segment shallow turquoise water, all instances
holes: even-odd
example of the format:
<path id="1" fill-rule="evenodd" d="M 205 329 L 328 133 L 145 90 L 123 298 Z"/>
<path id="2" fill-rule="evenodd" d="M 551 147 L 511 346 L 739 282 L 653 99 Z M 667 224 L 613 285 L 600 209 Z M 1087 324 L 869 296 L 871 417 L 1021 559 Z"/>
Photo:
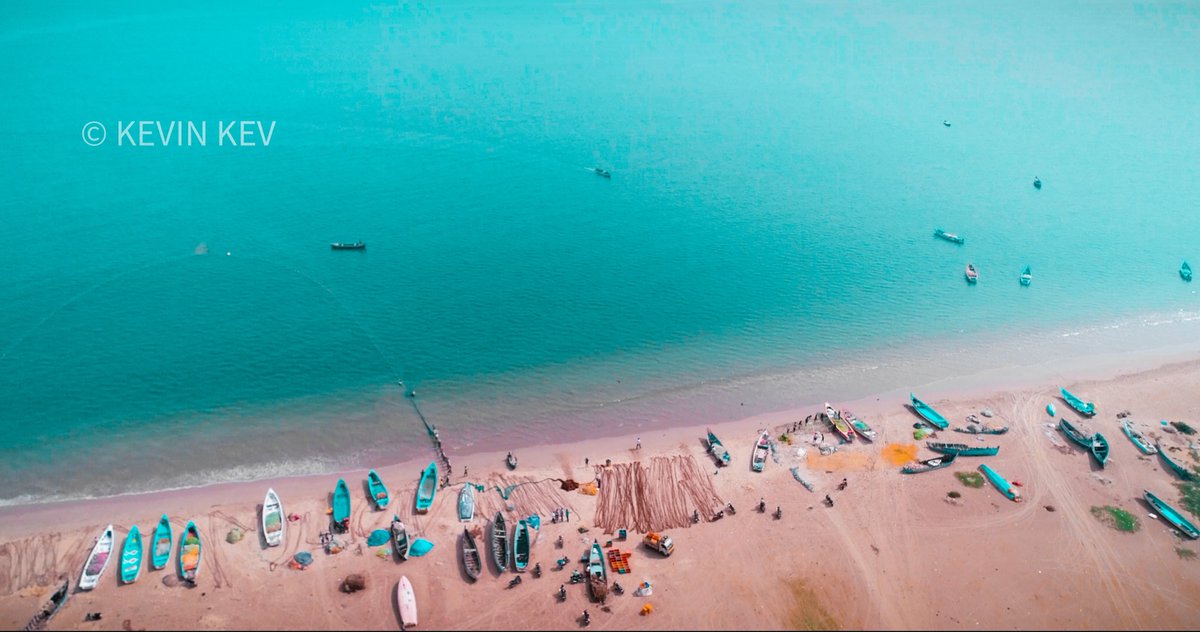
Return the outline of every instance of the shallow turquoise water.
<path id="1" fill-rule="evenodd" d="M 1197 170 L 1200 137 L 1196 7 L 1114 3 L 971 5 L 926 2 L 844 8 L 838 3 L 606 3 L 449 2 L 439 6 L 225 6 L 9 7 L 0 22 L 0 83 L 12 97 L 0 101 L 0 219 L 0 414 L 2 499 L 121 492 L 395 460 L 429 451 L 423 428 L 399 395 L 398 378 L 415 387 L 451 451 L 525 443 L 683 421 L 709 421 L 903 384 L 907 372 L 928 379 L 988 365 L 988 351 L 1021 330 L 1050 341 L 1066 330 L 1196 311 L 1197 295 L 1175 275 L 1181 259 L 1200 261 Z M 208 121 L 237 118 L 278 122 L 267 147 L 116 147 L 117 120 Z M 925 350 L 946 344 L 976 351 L 979 363 L 920 360 Z M 84 145 L 79 128 L 93 119 L 109 127 L 105 145 Z M 330 252 L 328 241 L 367 240 L 367 252 Z M 932 238 L 938 225 L 967 237 L 961 248 Z M 966 287 L 961 269 L 970 260 L 981 270 L 978 287 Z M 863 382 L 862 367 L 890 366 L 889 377 Z M 1026 263 L 1033 267 L 1034 286 L 1021 289 L 1016 278 Z M 612 169 L 611 181 L 589 173 L 593 164 Z"/>

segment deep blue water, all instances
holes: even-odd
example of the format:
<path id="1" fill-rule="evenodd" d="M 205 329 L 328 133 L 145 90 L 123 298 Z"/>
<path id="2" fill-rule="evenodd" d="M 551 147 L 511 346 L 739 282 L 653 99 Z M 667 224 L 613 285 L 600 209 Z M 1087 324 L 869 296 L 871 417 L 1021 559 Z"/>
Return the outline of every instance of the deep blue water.
<path id="1" fill-rule="evenodd" d="M 399 459 L 429 450 L 422 428 L 394 381 L 414 386 L 452 450 L 485 448 L 493 432 L 544 443 L 552 431 L 604 434 L 636 426 L 721 419 L 904 384 L 906 371 L 927 380 L 989 365 L 991 350 L 1019 333 L 1051 340 L 1066 330 L 1197 311 L 1197 294 L 1175 274 L 1182 259 L 1200 263 L 1200 121 L 1199 6 L 1135 3 L 834 3 L 450 2 L 425 5 L 73 3 L 5 7 L 0 16 L 0 185 L 0 475 L 4 497 L 114 493 Z M 207 122 L 207 146 L 117 147 L 120 120 Z M 216 146 L 219 120 L 276 121 L 269 147 Z M 979 360 L 920 361 L 916 350 L 948 343 L 974 349 Z M 106 125 L 107 142 L 90 148 L 79 131 L 90 120 Z M 366 240 L 366 252 L 331 252 L 329 241 Z M 895 371 L 866 385 L 857 367 L 882 365 Z M 938 225 L 967 237 L 963 247 L 933 239 Z M 979 286 L 967 287 L 961 271 L 969 260 L 981 270 Z M 1016 283 L 1025 264 L 1033 267 L 1032 288 Z M 612 170 L 611 181 L 589 173 L 595 164 Z"/>

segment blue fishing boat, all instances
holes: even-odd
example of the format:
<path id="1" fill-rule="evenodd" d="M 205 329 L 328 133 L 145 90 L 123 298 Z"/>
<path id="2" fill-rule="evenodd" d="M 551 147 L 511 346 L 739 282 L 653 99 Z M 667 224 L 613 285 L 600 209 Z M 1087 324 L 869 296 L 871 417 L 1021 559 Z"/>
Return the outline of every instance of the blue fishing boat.
<path id="1" fill-rule="evenodd" d="M 1188 521 L 1177 511 L 1148 490 L 1144 490 L 1144 497 L 1151 506 L 1165 519 L 1171 524 L 1192 539 L 1200 539 L 1200 531 Z"/>
<path id="2" fill-rule="evenodd" d="M 1173 460 L 1167 455 L 1167 451 L 1160 444 L 1156 442 L 1156 446 L 1159 456 L 1167 466 L 1170 471 L 1183 480 L 1188 481 L 1192 481 L 1196 478 L 1194 474 L 1186 468 Z"/>
<path id="3" fill-rule="evenodd" d="M 1150 455 L 1157 453 L 1158 449 L 1153 445 L 1149 441 L 1142 433 L 1133 428 L 1131 420 L 1127 418 L 1122 421 L 1121 427 L 1124 433 L 1130 440 L 1143 454 Z"/>
<path id="4" fill-rule="evenodd" d="M 1085 402 L 1069 392 L 1064 388 L 1059 388 L 1063 398 L 1074 410 L 1085 416 L 1091 417 L 1096 414 L 1093 402 Z"/>
<path id="5" fill-rule="evenodd" d="M 1056 409 L 1053 403 L 1048 403 L 1046 407 L 1047 413 L 1052 417 L 1056 416 Z"/>
<path id="6" fill-rule="evenodd" d="M 986 464 L 982 464 L 978 467 L 988 480 L 1007 498 L 1015 502 L 1021 502 L 1022 499 L 1018 490 L 1009 482 L 997 472 Z"/>
<path id="7" fill-rule="evenodd" d="M 335 486 L 332 499 L 332 517 L 335 528 L 343 532 L 348 531 L 351 512 L 351 501 L 348 487 L 344 479 L 339 479 Z"/>
<path id="8" fill-rule="evenodd" d="M 947 419 L 931 407 L 916 397 L 914 394 L 910 393 L 910 398 L 914 409 L 921 417 L 934 426 L 943 430 L 949 428 L 949 423 Z"/>
<path id="9" fill-rule="evenodd" d="M 594 540 L 593 544 L 588 553 L 587 560 L 587 575 L 589 590 L 593 598 L 601 602 L 605 601 L 608 589 L 607 574 L 602 551 L 598 541 Z"/>
<path id="10" fill-rule="evenodd" d="M 707 434 L 709 449 L 709 453 L 714 456 L 719 466 L 726 466 L 730 464 L 731 456 L 729 452 L 711 430 L 707 430 Z"/>
<path id="11" fill-rule="evenodd" d="M 135 582 L 140 575 L 143 552 L 143 540 L 137 525 L 133 525 L 130 530 L 125 541 L 122 552 L 120 570 L 122 582 L 128 584 Z"/>
<path id="12" fill-rule="evenodd" d="M 171 525 L 168 516 L 162 515 L 153 535 L 153 546 L 151 562 L 153 569 L 159 570 L 165 567 L 169 560 L 173 538 Z"/>
<path id="13" fill-rule="evenodd" d="M 386 487 L 382 481 L 378 473 L 373 469 L 368 472 L 368 488 L 373 502 L 377 508 L 381 510 L 387 507 L 390 501 L 390 497 Z"/>
<path id="14" fill-rule="evenodd" d="M 966 239 L 956 234 L 947 232 L 940 228 L 937 228 L 934 232 L 934 236 L 957 244 L 964 244 Z"/>
<path id="15" fill-rule="evenodd" d="M 1032 278 L 1030 266 L 1026 265 L 1023 270 L 1021 274 L 1019 279 L 1022 286 L 1030 286 Z"/>
<path id="16" fill-rule="evenodd" d="M 427 513 L 433 501 L 436 490 L 438 475 L 438 470 L 436 462 L 431 462 L 428 467 L 423 470 L 419 483 L 416 498 L 416 511 L 420 513 Z"/>
<path id="17" fill-rule="evenodd" d="M 527 520 L 521 518 L 518 522 L 513 534 L 512 553 L 512 557 L 514 568 L 517 572 L 523 572 L 526 568 L 530 559 L 531 536 Z"/>
<path id="18" fill-rule="evenodd" d="M 1179 272 L 1182 279 L 1186 281 L 1192 281 L 1192 271 L 1188 262 L 1184 261 L 1181 266 Z"/>
<path id="19" fill-rule="evenodd" d="M 1042 182 L 1039 177 L 1035 177 L 1035 181 L 1034 179 L 1033 185 L 1035 188 L 1040 190 L 1042 187 Z"/>
<path id="20" fill-rule="evenodd" d="M 202 552 L 200 535 L 198 529 L 193 521 L 189 521 L 180 540 L 180 550 L 178 554 L 180 576 L 187 582 L 194 584 L 199 570 Z"/>
<path id="21" fill-rule="evenodd" d="M 460 521 L 468 522 L 472 520 L 475 512 L 475 497 L 476 487 L 470 483 L 466 483 L 460 493 L 458 500 L 458 513 Z"/>
<path id="22" fill-rule="evenodd" d="M 1058 428 L 1071 440 L 1075 443 L 1086 449 L 1091 449 L 1092 442 L 1090 438 L 1080 431 L 1072 424 L 1065 419 L 1060 418 Z"/>
<path id="23" fill-rule="evenodd" d="M 961 456 L 993 456 L 999 453 L 999 446 L 970 446 L 966 444 L 954 443 L 927 442 L 927 447 L 932 450 L 944 454 L 953 454 Z"/>
<path id="24" fill-rule="evenodd" d="M 958 454 L 946 454 L 946 455 L 924 460 L 906 465 L 899 471 L 904 474 L 912 474 L 925 472 L 950 466 L 957 458 Z"/>
<path id="25" fill-rule="evenodd" d="M 1106 463 L 1109 456 L 1110 448 L 1108 441 L 1100 432 L 1095 432 L 1091 438 L 1091 444 L 1088 449 L 1102 468 L 1106 466 Z"/>
<path id="26" fill-rule="evenodd" d="M 978 272 L 976 268 L 972 263 L 966 264 L 965 273 L 966 279 L 968 283 L 973 284 L 977 283 L 978 277 Z"/>

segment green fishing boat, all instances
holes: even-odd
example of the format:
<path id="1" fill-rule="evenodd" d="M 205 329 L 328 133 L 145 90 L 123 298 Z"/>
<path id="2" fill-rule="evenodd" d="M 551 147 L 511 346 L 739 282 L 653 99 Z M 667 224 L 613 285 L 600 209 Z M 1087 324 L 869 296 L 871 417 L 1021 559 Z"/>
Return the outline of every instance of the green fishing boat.
<path id="1" fill-rule="evenodd" d="M 408 558 L 409 544 L 409 539 L 406 528 L 404 524 L 397 515 L 394 515 L 390 527 L 393 545 L 393 551 L 400 560 L 405 560 Z"/>
<path id="2" fill-rule="evenodd" d="M 1084 448 L 1090 450 L 1092 446 L 1092 440 L 1077 429 L 1073 424 L 1062 418 L 1060 418 L 1058 427 L 1070 440 Z"/>
<path id="3" fill-rule="evenodd" d="M 351 512 L 351 500 L 348 487 L 344 479 L 339 479 L 336 485 L 333 493 L 332 512 L 332 517 L 335 528 L 343 532 L 348 531 Z"/>
<path id="4" fill-rule="evenodd" d="M 1108 441 L 1101 433 L 1097 432 L 1091 437 L 1091 444 L 1089 448 L 1090 452 L 1102 468 L 1105 467 L 1109 456 L 1110 448 Z"/>
<path id="5" fill-rule="evenodd" d="M 1181 266 L 1179 272 L 1182 279 L 1186 281 L 1192 281 L 1192 271 L 1190 266 L 1188 262 L 1184 261 Z"/>
<path id="6" fill-rule="evenodd" d="M 1167 454 L 1167 452 L 1160 444 L 1156 442 L 1156 446 L 1160 457 L 1167 466 L 1170 471 L 1183 480 L 1188 481 L 1194 481 L 1195 475 L 1185 467 L 1171 459 Z"/>
<path id="7" fill-rule="evenodd" d="M 1018 490 L 1009 482 L 998 473 L 986 464 L 980 464 L 979 469 L 992 484 L 1007 498 L 1015 502 L 1021 502 L 1022 499 Z"/>
<path id="8" fill-rule="evenodd" d="M 1144 497 L 1147 501 L 1161 516 L 1178 529 L 1192 539 L 1200 539 L 1200 531 L 1188 521 L 1177 511 L 1148 490 L 1144 490 Z"/>
<path id="9" fill-rule="evenodd" d="M 168 516 L 162 515 L 153 535 L 153 546 L 151 562 L 153 569 L 160 570 L 164 568 L 169 561 L 173 538 L 171 525 Z"/>
<path id="10" fill-rule="evenodd" d="M 184 580 L 194 584 L 199 570 L 202 552 L 200 535 L 198 529 L 193 521 L 189 521 L 180 540 L 180 550 L 178 555 L 180 575 Z"/>
<path id="11" fill-rule="evenodd" d="M 949 454 L 942 456 L 920 461 L 915 464 L 907 465 L 901 468 L 900 472 L 904 474 L 912 474 L 930 471 L 947 467 L 953 463 L 957 457 L 957 454 Z"/>
<path id="12" fill-rule="evenodd" d="M 934 230 L 934 236 L 960 245 L 965 243 L 965 239 L 956 234 L 947 232 L 940 228 Z"/>
<path id="13" fill-rule="evenodd" d="M 1124 433 L 1130 440 L 1143 454 L 1150 455 L 1157 453 L 1158 449 L 1153 445 L 1149 441 L 1142 433 L 1133 428 L 1132 422 L 1127 418 L 1122 421 L 1121 427 Z"/>
<path id="14" fill-rule="evenodd" d="M 731 456 L 729 452 L 711 430 L 707 430 L 707 434 L 709 449 L 709 453 L 713 455 L 716 460 L 718 465 L 723 466 L 730 465 Z"/>
<path id="15" fill-rule="evenodd" d="M 1000 446 L 990 447 L 981 446 L 973 447 L 966 444 L 950 443 L 927 442 L 927 447 L 932 450 L 944 454 L 954 454 L 960 456 L 993 456 L 997 454 Z"/>
<path id="16" fill-rule="evenodd" d="M 1064 387 L 1059 389 L 1065 401 L 1075 410 L 1084 416 L 1091 417 L 1096 414 L 1094 404 L 1090 402 L 1085 402 L 1069 392 Z"/>
<path id="17" fill-rule="evenodd" d="M 587 555 L 587 575 L 589 590 L 593 598 L 601 602 L 606 600 L 608 589 L 607 572 L 601 547 L 595 539 Z"/>
<path id="18" fill-rule="evenodd" d="M 513 534 L 513 545 L 512 557 L 514 568 L 517 572 L 523 572 L 526 568 L 530 559 L 531 536 L 528 523 L 525 519 L 518 520 L 518 522 Z"/>
<path id="19" fill-rule="evenodd" d="M 373 502 L 377 508 L 381 510 L 387 507 L 390 501 L 390 497 L 386 487 L 376 471 L 373 469 L 368 472 L 368 488 Z"/>
<path id="20" fill-rule="evenodd" d="M 1032 278 L 1030 266 L 1026 265 L 1023 270 L 1020 276 L 1020 284 L 1027 287 L 1030 286 Z"/>
<path id="21" fill-rule="evenodd" d="M 420 479 L 416 496 L 416 511 L 420 513 L 427 513 L 433 501 L 436 490 L 438 475 L 438 470 L 436 462 L 431 462 L 427 468 L 423 471 Z"/>
<path id="22" fill-rule="evenodd" d="M 949 425 L 948 420 L 931 407 L 916 397 L 914 394 L 910 393 L 910 397 L 914 410 L 925 420 L 939 429 L 945 430 Z"/>
<path id="23" fill-rule="evenodd" d="M 133 525 L 128 534 L 123 547 L 120 568 L 122 583 L 129 584 L 135 582 L 140 575 L 143 552 L 143 539 L 137 525 Z"/>

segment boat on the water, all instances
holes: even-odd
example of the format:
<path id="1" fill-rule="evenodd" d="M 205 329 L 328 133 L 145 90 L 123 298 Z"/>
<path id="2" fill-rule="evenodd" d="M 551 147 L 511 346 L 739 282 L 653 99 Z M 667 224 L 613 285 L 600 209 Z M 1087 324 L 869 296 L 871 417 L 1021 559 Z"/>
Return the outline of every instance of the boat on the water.
<path id="1" fill-rule="evenodd" d="M 711 430 L 708 430 L 707 433 L 709 452 L 717 461 L 718 465 L 723 466 L 730 465 L 731 456 L 729 452 Z"/>
<path id="2" fill-rule="evenodd" d="M 1169 470 L 1182 480 L 1191 481 L 1196 478 L 1195 474 L 1182 465 L 1171 459 L 1168 455 L 1166 450 L 1162 447 L 1160 443 L 1156 442 L 1156 446 L 1159 456 L 1167 466 Z"/>
<path id="3" fill-rule="evenodd" d="M 605 178 L 611 178 L 611 172 L 607 170 L 603 169 L 599 167 L 593 167 L 592 169 L 594 173 Z"/>
<path id="4" fill-rule="evenodd" d="M 519 519 L 513 533 L 512 541 L 512 558 L 515 571 L 523 573 L 528 565 L 530 558 L 531 535 L 528 523 L 526 519 Z"/>
<path id="5" fill-rule="evenodd" d="M 26 632 L 34 632 L 43 629 L 47 622 L 59 611 L 70 595 L 69 589 L 70 585 L 68 578 L 62 578 L 58 588 L 52 593 L 47 601 L 39 610 L 28 622 L 22 630 Z"/>
<path id="6" fill-rule="evenodd" d="M 1200 539 L 1200 531 L 1180 514 L 1178 511 L 1166 503 L 1154 494 L 1147 490 L 1144 490 L 1144 497 L 1149 504 L 1154 508 L 1156 512 L 1176 528 L 1192 539 Z"/>
<path id="7" fill-rule="evenodd" d="M 588 553 L 587 575 L 589 591 L 594 599 L 602 602 L 606 600 L 608 590 L 607 577 L 603 554 L 599 542 L 595 540 Z"/>
<path id="8" fill-rule="evenodd" d="M 143 538 L 137 525 L 133 525 L 127 535 L 122 551 L 120 570 L 122 582 L 128 584 L 135 582 L 140 575 L 143 552 Z"/>
<path id="9" fill-rule="evenodd" d="M 403 629 L 412 628 L 418 625 L 417 605 L 416 604 L 415 593 L 409 580 L 406 576 L 401 576 L 396 589 L 396 601 Z"/>
<path id="10" fill-rule="evenodd" d="M 459 520 L 470 522 L 473 518 L 475 507 L 475 486 L 470 483 L 466 483 L 460 492 L 458 500 L 458 510 Z"/>
<path id="11" fill-rule="evenodd" d="M 937 428 L 943 430 L 949 428 L 949 423 L 947 419 L 931 407 L 916 397 L 914 394 L 910 393 L 910 397 L 913 408 L 922 418 Z"/>
<path id="12" fill-rule="evenodd" d="M 1035 178 L 1033 182 L 1033 186 L 1037 189 L 1041 190 L 1040 189 L 1042 186 L 1042 182 L 1039 177 L 1035 176 Z"/>
<path id="13" fill-rule="evenodd" d="M 1102 468 L 1106 466 L 1110 451 L 1110 447 L 1106 438 L 1100 433 L 1096 431 L 1091 438 L 1091 443 L 1089 450 Z"/>
<path id="14" fill-rule="evenodd" d="M 370 493 L 372 501 L 379 510 L 386 508 L 390 501 L 390 496 L 378 473 L 372 468 L 368 474 L 368 489 Z"/>
<path id="15" fill-rule="evenodd" d="M 766 460 L 769 454 L 769 436 L 768 432 L 764 430 L 760 435 L 754 446 L 752 457 L 752 469 L 756 472 L 762 472 L 764 468 Z"/>
<path id="16" fill-rule="evenodd" d="M 1000 435 L 1005 434 L 1009 431 L 1009 427 L 1007 426 L 995 428 L 989 427 L 983 427 L 973 424 L 966 427 L 954 427 L 953 430 L 960 433 L 984 435 Z"/>
<path id="17" fill-rule="evenodd" d="M 508 543 L 508 535 L 506 521 L 502 513 L 497 511 L 494 517 L 491 528 L 490 539 L 493 559 L 495 562 L 499 571 L 503 572 L 507 569 L 509 556 Z"/>
<path id="18" fill-rule="evenodd" d="M 331 248 L 334 250 L 365 250 L 365 243 L 361 241 L 357 242 L 335 242 L 331 243 Z"/>
<path id="19" fill-rule="evenodd" d="M 865 440 L 873 442 L 877 437 L 877 433 L 867 424 L 852 413 L 852 412 L 842 409 L 841 415 L 849 424 L 853 430 Z"/>
<path id="20" fill-rule="evenodd" d="M 390 526 L 394 552 L 400 560 L 407 560 L 409 551 L 409 539 L 406 527 L 397 515 L 394 515 Z"/>
<path id="21" fill-rule="evenodd" d="M 162 515 L 153 535 L 153 546 L 151 562 L 153 569 L 160 570 L 166 566 L 169 561 L 173 539 L 172 528 L 168 516 Z"/>
<path id="22" fill-rule="evenodd" d="M 1151 444 L 1144 434 L 1132 427 L 1132 421 L 1128 418 L 1124 418 L 1121 424 L 1123 432 L 1130 440 L 1143 454 L 1150 455 L 1154 454 L 1159 451 L 1156 446 Z"/>
<path id="23" fill-rule="evenodd" d="M 78 590 L 91 590 L 95 587 L 108 564 L 114 545 L 113 527 L 110 523 L 96 540 L 85 563 L 78 586 Z"/>
<path id="24" fill-rule="evenodd" d="M 827 401 L 825 404 L 825 416 L 831 424 L 838 435 L 839 435 L 847 442 L 852 442 L 855 435 L 854 431 L 851 427 L 838 411 L 833 408 Z"/>
<path id="25" fill-rule="evenodd" d="M 1186 281 L 1192 281 L 1192 270 L 1190 266 L 1187 261 L 1184 261 L 1181 266 L 1179 272 L 1182 279 Z"/>
<path id="26" fill-rule="evenodd" d="M 978 274 L 977 270 L 973 264 L 967 263 L 965 270 L 965 274 L 967 282 L 972 284 L 977 283 L 978 278 Z"/>
<path id="27" fill-rule="evenodd" d="M 914 464 L 905 465 L 899 472 L 906 474 L 912 474 L 930 471 L 947 467 L 953 463 L 958 455 L 956 454 L 948 454 L 946 455 L 920 461 Z"/>
<path id="28" fill-rule="evenodd" d="M 1090 450 L 1092 445 L 1091 438 L 1083 433 L 1064 418 L 1060 418 L 1058 427 L 1070 440 L 1084 448 Z"/>
<path id="29" fill-rule="evenodd" d="M 999 450 L 999 446 L 988 447 L 984 446 L 970 446 L 966 444 L 952 443 L 927 442 L 927 447 L 932 450 L 944 454 L 954 454 L 960 456 L 993 456 L 997 454 Z"/>
<path id="30" fill-rule="evenodd" d="M 269 488 L 265 494 L 262 512 L 262 525 L 265 543 L 269 547 L 279 546 L 283 542 L 285 523 L 285 518 L 281 502 L 273 488 Z"/>
<path id="31" fill-rule="evenodd" d="M 1030 266 L 1026 265 L 1023 270 L 1020 276 L 1020 284 L 1023 286 L 1030 286 L 1032 278 Z"/>
<path id="32" fill-rule="evenodd" d="M 951 123 L 947 120 L 944 120 L 942 124 L 946 127 L 951 127 Z"/>
<path id="33" fill-rule="evenodd" d="M 964 244 L 966 239 L 956 234 L 947 232 L 940 228 L 934 230 L 934 236 L 957 244 Z"/>
<path id="34" fill-rule="evenodd" d="M 419 483 L 416 496 L 415 506 L 418 513 L 427 513 L 435 497 L 438 475 L 438 468 L 436 462 L 431 462 L 423 471 Z"/>
<path id="35" fill-rule="evenodd" d="M 1092 417 L 1096 414 L 1094 402 L 1085 402 L 1069 392 L 1064 388 L 1060 388 L 1060 392 L 1064 400 L 1075 410 L 1081 414 L 1088 417 Z"/>
<path id="36" fill-rule="evenodd" d="M 473 580 L 477 580 L 481 574 L 483 565 L 479 551 L 474 538 L 469 529 L 464 528 L 462 546 L 462 553 L 464 570 L 469 577 Z"/>
<path id="37" fill-rule="evenodd" d="M 339 479 L 335 486 L 332 499 L 332 518 L 335 529 L 344 532 L 348 530 L 351 511 L 351 501 L 349 489 L 344 479 Z"/>
<path id="38" fill-rule="evenodd" d="M 1021 502 L 1020 492 L 1008 481 L 997 472 L 986 464 L 980 464 L 979 468 L 988 480 L 1007 498 L 1015 502 Z"/>
<path id="39" fill-rule="evenodd" d="M 179 563 L 179 568 L 182 579 L 193 584 L 195 583 L 201 561 L 202 552 L 200 535 L 197 527 L 193 521 L 188 521 L 180 540 Z"/>

